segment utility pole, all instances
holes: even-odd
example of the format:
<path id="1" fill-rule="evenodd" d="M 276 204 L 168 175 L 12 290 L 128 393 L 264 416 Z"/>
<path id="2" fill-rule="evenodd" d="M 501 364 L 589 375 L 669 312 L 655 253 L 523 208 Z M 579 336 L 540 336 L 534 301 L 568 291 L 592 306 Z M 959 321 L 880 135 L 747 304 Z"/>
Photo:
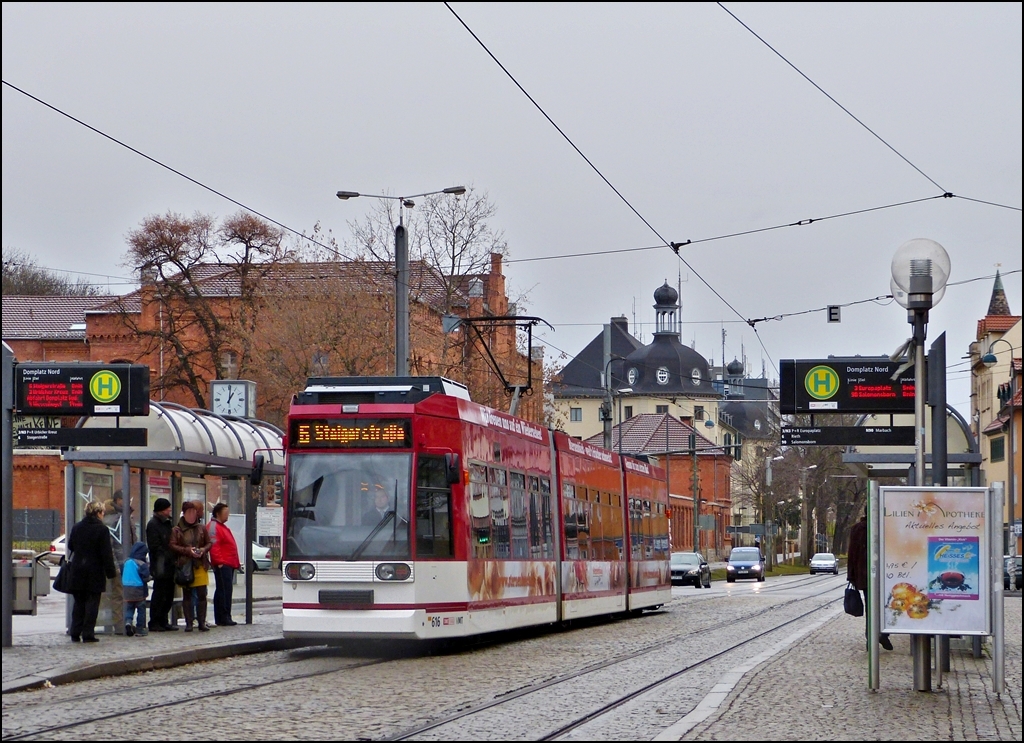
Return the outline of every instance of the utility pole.
<path id="1" fill-rule="evenodd" d="M 691 432 L 689 436 L 689 442 L 692 459 L 692 489 L 694 513 L 693 520 L 693 548 L 694 552 L 700 552 L 699 537 L 699 528 L 700 506 L 699 483 L 696 432 Z"/>

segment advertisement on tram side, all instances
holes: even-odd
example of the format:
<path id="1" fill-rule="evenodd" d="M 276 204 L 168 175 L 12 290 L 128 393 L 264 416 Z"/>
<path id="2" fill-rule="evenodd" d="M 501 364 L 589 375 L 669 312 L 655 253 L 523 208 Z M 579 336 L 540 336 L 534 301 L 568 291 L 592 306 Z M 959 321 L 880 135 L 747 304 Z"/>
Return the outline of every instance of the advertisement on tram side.
<path id="1" fill-rule="evenodd" d="M 621 591 L 626 584 L 625 562 L 585 561 L 567 561 L 562 564 L 562 584 L 563 592 L 568 595 L 606 592 L 611 591 Z"/>
<path id="2" fill-rule="evenodd" d="M 881 632 L 921 634 L 987 634 L 989 630 L 989 556 L 987 488 L 888 488 L 882 487 L 881 492 L 881 528 L 880 549 L 882 614 Z"/>
<path id="3" fill-rule="evenodd" d="M 520 561 L 471 559 L 468 564 L 468 587 L 471 601 L 491 601 L 554 596 L 556 588 L 555 584 L 556 570 L 554 562 L 540 561 Z"/>

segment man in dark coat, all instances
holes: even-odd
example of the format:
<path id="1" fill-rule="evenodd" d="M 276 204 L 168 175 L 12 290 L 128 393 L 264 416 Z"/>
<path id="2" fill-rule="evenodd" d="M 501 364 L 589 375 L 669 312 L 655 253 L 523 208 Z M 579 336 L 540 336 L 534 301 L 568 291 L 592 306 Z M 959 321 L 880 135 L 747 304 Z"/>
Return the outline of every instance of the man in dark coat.
<path id="1" fill-rule="evenodd" d="M 106 588 L 107 580 L 114 577 L 117 572 L 113 555 L 110 533 L 101 519 L 104 511 L 104 504 L 95 501 L 87 504 L 84 518 L 71 529 L 66 546 L 71 561 L 70 588 L 74 598 L 71 625 L 69 631 L 72 641 L 96 642 L 95 629 L 101 595 Z"/>
<path id="2" fill-rule="evenodd" d="M 868 583 L 867 515 L 865 511 L 860 520 L 851 528 L 849 540 L 847 577 L 852 586 L 866 595 Z M 879 638 L 879 645 L 888 650 L 894 650 L 888 634 L 881 634 Z M 865 621 L 867 622 L 867 613 L 865 613 Z"/>
<path id="3" fill-rule="evenodd" d="M 153 588 L 150 607 L 151 611 L 149 625 L 149 631 L 176 631 L 178 627 L 167 620 L 172 607 L 175 587 L 174 576 L 176 556 L 170 549 L 171 534 L 173 527 L 171 520 L 171 502 L 164 498 L 158 498 L 154 504 L 154 515 L 147 525 L 146 532 L 150 556 L 151 574 L 153 578 Z"/>

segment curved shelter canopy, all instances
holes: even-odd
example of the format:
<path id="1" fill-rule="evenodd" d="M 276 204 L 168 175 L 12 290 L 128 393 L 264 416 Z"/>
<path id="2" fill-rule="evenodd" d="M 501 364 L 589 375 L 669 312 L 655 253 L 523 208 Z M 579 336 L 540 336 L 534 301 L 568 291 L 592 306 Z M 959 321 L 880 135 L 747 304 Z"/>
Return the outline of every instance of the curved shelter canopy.
<path id="1" fill-rule="evenodd" d="M 252 470 L 254 454 L 260 453 L 265 459 L 264 473 L 268 475 L 284 474 L 283 431 L 265 421 L 218 415 L 206 410 L 189 408 L 172 403 L 151 401 L 149 415 L 145 417 L 86 417 L 78 424 L 83 428 L 144 428 L 148 430 L 148 444 L 144 447 L 99 447 L 81 446 L 65 452 L 65 461 L 114 465 L 127 463 L 137 468 L 226 477 L 249 475 Z"/>

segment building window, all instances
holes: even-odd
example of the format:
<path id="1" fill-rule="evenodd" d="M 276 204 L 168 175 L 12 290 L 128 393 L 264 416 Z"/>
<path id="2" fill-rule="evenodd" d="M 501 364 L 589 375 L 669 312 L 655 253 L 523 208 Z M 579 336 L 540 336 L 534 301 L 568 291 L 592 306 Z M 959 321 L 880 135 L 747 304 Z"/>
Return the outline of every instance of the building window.
<path id="1" fill-rule="evenodd" d="M 581 407 L 570 407 L 570 421 L 575 422 L 580 422 L 583 420 Z"/>
<path id="2" fill-rule="evenodd" d="M 694 406 L 694 419 L 699 421 L 704 420 L 705 416 L 704 407 L 702 406 Z"/>
<path id="3" fill-rule="evenodd" d="M 1001 436 L 1000 437 L 991 439 L 990 446 L 990 458 L 991 462 L 1000 462 L 1004 460 L 1005 456 L 1005 438 Z"/>
<path id="4" fill-rule="evenodd" d="M 633 417 L 633 406 L 624 406 L 624 419 L 629 419 Z"/>
<path id="5" fill-rule="evenodd" d="M 656 414 L 666 414 L 669 412 L 668 405 L 656 405 Z"/>

